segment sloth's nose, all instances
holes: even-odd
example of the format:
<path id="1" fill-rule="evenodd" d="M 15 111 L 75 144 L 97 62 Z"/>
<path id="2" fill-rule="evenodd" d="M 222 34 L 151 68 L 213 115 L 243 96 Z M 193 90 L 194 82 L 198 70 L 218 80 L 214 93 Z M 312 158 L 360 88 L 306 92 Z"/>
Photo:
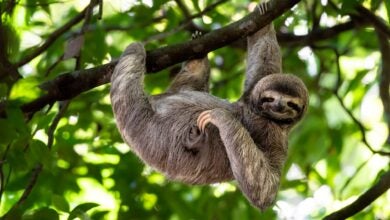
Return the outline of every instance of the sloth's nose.
<path id="1" fill-rule="evenodd" d="M 285 103 L 280 100 L 276 101 L 278 102 L 273 103 L 272 108 L 273 110 L 279 112 L 283 112 L 285 109 L 285 105 L 286 107 Z"/>

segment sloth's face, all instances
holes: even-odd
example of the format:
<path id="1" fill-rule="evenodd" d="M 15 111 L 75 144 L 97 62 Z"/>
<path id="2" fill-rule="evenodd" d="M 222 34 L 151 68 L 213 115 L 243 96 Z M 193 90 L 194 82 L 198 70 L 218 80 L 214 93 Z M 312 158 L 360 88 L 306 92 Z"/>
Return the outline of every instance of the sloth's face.
<path id="1" fill-rule="evenodd" d="M 266 76 L 257 82 L 251 93 L 251 98 L 250 96 L 252 110 L 257 114 L 279 124 L 291 126 L 300 120 L 306 111 L 308 103 L 308 92 L 304 83 L 296 76 L 289 74 L 271 74 Z"/>
<path id="2" fill-rule="evenodd" d="M 261 115 L 265 117 L 278 122 L 282 122 L 288 124 L 290 124 L 298 120 L 301 116 L 303 112 L 304 106 L 302 99 L 284 94 L 273 90 L 265 91 L 261 94 L 258 105 Z"/>

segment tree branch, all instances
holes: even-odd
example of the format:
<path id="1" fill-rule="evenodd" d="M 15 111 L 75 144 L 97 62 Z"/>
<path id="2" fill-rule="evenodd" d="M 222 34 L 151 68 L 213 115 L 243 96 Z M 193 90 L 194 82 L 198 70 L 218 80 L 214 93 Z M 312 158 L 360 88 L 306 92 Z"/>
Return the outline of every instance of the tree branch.
<path id="1" fill-rule="evenodd" d="M 157 49 L 147 53 L 146 63 L 148 72 L 156 72 L 175 64 L 190 59 L 200 57 L 209 52 L 227 45 L 239 39 L 254 33 L 259 29 L 269 23 L 299 2 L 301 0 L 293 0 L 289 1 L 281 0 L 275 0 L 270 3 L 269 11 L 265 15 L 260 15 L 257 10 L 249 14 L 240 20 L 220 29 L 211 32 L 198 39 Z M 22 106 L 23 113 L 32 114 L 47 105 L 52 103 L 57 100 L 64 100 L 72 98 L 83 92 L 103 84 L 108 83 L 117 61 L 114 61 L 98 67 L 64 74 L 59 76 L 54 79 L 43 84 L 41 87 L 48 91 L 46 94 L 29 103 Z"/>
<path id="2" fill-rule="evenodd" d="M 341 198 L 344 191 L 349 185 L 352 181 L 358 174 L 368 163 L 372 158 L 374 156 L 372 155 L 368 158 L 369 159 L 365 161 L 359 165 L 356 169 L 350 176 L 345 183 L 344 183 L 339 192 L 339 198 Z"/>
<path id="3" fill-rule="evenodd" d="M 277 38 L 280 44 L 287 46 L 292 46 L 311 45 L 318 41 L 325 40 L 332 38 L 338 35 L 343 32 L 351 30 L 355 28 L 364 26 L 368 24 L 368 22 L 364 20 L 357 22 L 354 20 L 353 20 L 340 24 L 339 24 L 329 28 L 319 28 L 310 32 L 306 35 L 302 35 L 298 36 L 290 33 L 278 33 Z"/>
<path id="4" fill-rule="evenodd" d="M 390 38 L 390 28 L 383 19 L 377 16 L 372 12 L 366 8 L 360 5 L 356 6 L 356 11 L 360 14 L 361 18 L 368 20 L 376 29 L 378 29 L 389 38 Z"/>
<path id="5" fill-rule="evenodd" d="M 383 175 L 382 175 L 379 181 L 368 190 L 360 196 L 354 202 L 339 210 L 325 217 L 324 220 L 334 220 L 345 219 L 354 215 L 362 210 L 368 206 L 380 196 L 387 191 L 390 187 L 390 171 L 388 171 Z"/>
<path id="6" fill-rule="evenodd" d="M 340 59 L 340 55 L 338 51 L 334 50 L 336 57 L 337 76 L 337 80 L 336 85 L 333 92 L 341 106 L 348 115 L 352 120 L 358 127 L 360 131 L 362 137 L 362 141 L 371 152 L 377 154 L 384 156 L 390 156 L 390 152 L 375 150 L 370 144 L 367 140 L 366 135 L 366 129 L 362 123 L 353 115 L 352 111 L 348 109 L 339 93 L 339 89 L 341 85 L 341 74 Z"/>
<path id="7" fill-rule="evenodd" d="M 220 0 L 218 1 L 217 1 L 205 7 L 202 11 L 189 16 L 187 19 L 192 19 L 200 17 L 217 7 L 219 5 L 223 3 L 227 2 L 227 0 Z"/>
<path id="8" fill-rule="evenodd" d="M 384 110 L 384 117 L 387 124 L 388 130 L 388 132 L 387 143 L 390 144 L 390 92 L 389 94 L 390 86 L 390 47 L 389 40 L 387 36 L 382 30 L 383 29 L 376 28 L 380 52 L 381 52 L 381 69 L 378 71 L 380 75 L 379 76 L 379 91 L 381 100 L 383 104 Z"/>
<path id="9" fill-rule="evenodd" d="M 43 168 L 43 165 L 40 163 L 38 163 L 32 170 L 32 175 L 29 182 L 22 195 L 18 201 L 16 205 L 18 206 L 25 202 L 25 201 L 31 193 L 41 172 Z"/>
<path id="10" fill-rule="evenodd" d="M 189 10 L 185 7 L 184 3 L 180 0 L 176 0 L 176 2 L 183 12 L 186 18 L 178 27 L 172 29 L 167 32 L 163 32 L 153 36 L 149 37 L 143 41 L 144 45 L 152 41 L 162 39 L 174 34 L 179 31 L 183 29 L 187 29 L 189 32 L 194 33 L 195 31 L 199 31 L 203 33 L 208 33 L 209 31 L 203 29 L 196 25 L 193 21 L 193 19 L 197 18 L 202 16 L 216 7 L 220 4 L 221 4 L 227 1 L 225 0 L 221 0 L 209 5 L 200 12 L 193 15 L 189 15 Z M 132 28 L 133 27 L 129 27 L 125 28 L 122 28 L 122 30 L 131 30 Z"/>

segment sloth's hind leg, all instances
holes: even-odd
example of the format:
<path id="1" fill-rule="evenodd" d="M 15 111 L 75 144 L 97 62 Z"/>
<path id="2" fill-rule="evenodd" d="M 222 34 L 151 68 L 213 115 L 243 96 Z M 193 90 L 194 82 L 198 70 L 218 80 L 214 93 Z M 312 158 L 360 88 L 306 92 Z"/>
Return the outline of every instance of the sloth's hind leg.
<path id="1" fill-rule="evenodd" d="M 174 93 L 185 90 L 200 91 L 208 92 L 209 88 L 209 84 L 210 66 L 208 59 L 206 54 L 206 56 L 202 58 L 189 60 L 183 63 L 182 67 L 179 73 L 175 77 L 172 82 L 168 90 L 168 92 Z M 192 37 L 193 39 L 198 38 L 201 36 L 200 32 L 195 32 Z"/>

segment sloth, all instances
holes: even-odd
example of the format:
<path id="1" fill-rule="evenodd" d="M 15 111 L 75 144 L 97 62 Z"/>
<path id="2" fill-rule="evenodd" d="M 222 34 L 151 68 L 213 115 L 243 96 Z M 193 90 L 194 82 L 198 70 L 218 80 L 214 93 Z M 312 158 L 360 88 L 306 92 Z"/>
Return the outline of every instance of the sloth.
<path id="1" fill-rule="evenodd" d="M 303 117 L 308 105 L 308 92 L 303 82 L 296 76 L 282 73 L 280 48 L 277 41 L 272 23 L 247 38 L 248 44 L 246 77 L 243 95 L 238 101 L 231 103 L 208 93 L 210 66 L 207 57 L 186 61 L 165 93 L 153 96 L 146 94 L 143 87 L 143 80 L 146 69 L 145 64 L 146 51 L 141 43 L 131 43 L 121 56 L 112 76 L 110 93 L 113 110 L 119 131 L 122 137 L 136 155 L 154 169 L 161 172 L 170 179 L 190 184 L 208 184 L 236 180 L 240 189 L 250 202 L 261 210 L 267 209 L 274 202 L 279 186 L 282 168 L 287 156 L 288 142 L 288 134 L 292 127 Z M 261 4 L 258 8 L 261 13 L 265 13 L 267 5 Z"/>

